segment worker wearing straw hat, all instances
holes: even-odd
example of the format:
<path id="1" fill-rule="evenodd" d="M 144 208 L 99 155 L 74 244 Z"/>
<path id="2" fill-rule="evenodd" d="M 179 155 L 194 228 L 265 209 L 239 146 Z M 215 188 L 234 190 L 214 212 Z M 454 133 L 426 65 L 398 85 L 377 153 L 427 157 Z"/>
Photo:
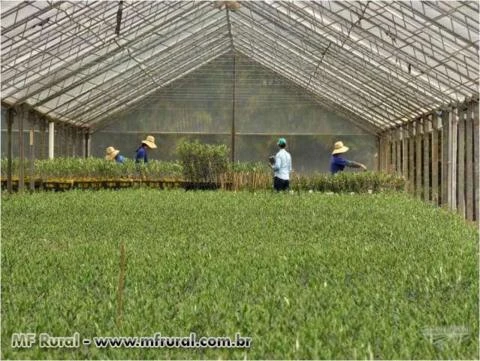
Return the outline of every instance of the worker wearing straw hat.
<path id="1" fill-rule="evenodd" d="M 108 161 L 114 161 L 117 163 L 123 164 L 125 160 L 125 158 L 120 154 L 120 150 L 115 149 L 113 146 L 110 146 L 106 148 L 106 152 L 105 159 Z"/>
<path id="2" fill-rule="evenodd" d="M 366 166 L 361 163 L 356 162 L 348 160 L 343 157 L 343 154 L 349 150 L 349 147 L 345 146 L 342 141 L 337 141 L 334 145 L 334 149 L 332 153 L 330 168 L 331 173 L 334 174 L 344 170 L 345 167 L 360 168 L 367 170 Z"/>
<path id="3" fill-rule="evenodd" d="M 285 150 L 287 143 L 285 138 L 279 138 L 277 144 L 280 149 L 275 156 L 271 158 L 271 166 L 274 171 L 274 177 L 273 184 L 274 188 L 277 192 L 289 189 L 289 184 L 290 174 L 292 171 L 292 162 L 290 153 Z"/>
<path id="4" fill-rule="evenodd" d="M 141 145 L 137 150 L 135 159 L 136 163 L 146 163 L 148 162 L 147 149 L 156 149 L 157 147 L 155 143 L 155 139 L 153 136 L 149 135 L 150 136 L 147 136 L 145 140 L 142 141 Z"/>

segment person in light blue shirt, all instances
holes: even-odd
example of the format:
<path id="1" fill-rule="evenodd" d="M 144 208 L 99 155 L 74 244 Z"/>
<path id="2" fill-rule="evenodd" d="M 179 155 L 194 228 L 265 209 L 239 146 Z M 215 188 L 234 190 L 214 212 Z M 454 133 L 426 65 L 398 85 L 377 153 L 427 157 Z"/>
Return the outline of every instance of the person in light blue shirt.
<path id="1" fill-rule="evenodd" d="M 106 152 L 105 159 L 109 161 L 115 161 L 115 162 L 120 164 L 124 164 L 125 160 L 125 159 L 120 153 L 120 151 L 111 146 L 110 146 L 106 148 Z"/>
<path id="2" fill-rule="evenodd" d="M 330 170 L 333 175 L 344 170 L 345 167 L 362 168 L 365 172 L 367 169 L 367 167 L 361 163 L 345 159 L 342 155 L 350 149 L 348 147 L 344 146 L 343 142 L 339 141 L 335 143 L 332 153 L 331 161 L 330 166 Z"/>
<path id="3" fill-rule="evenodd" d="M 289 188 L 290 173 L 292 172 L 292 162 L 290 153 L 285 150 L 287 143 L 285 138 L 280 138 L 277 143 L 277 144 L 280 149 L 275 156 L 271 161 L 271 166 L 274 172 L 273 186 L 276 191 L 281 191 L 288 190 Z"/>

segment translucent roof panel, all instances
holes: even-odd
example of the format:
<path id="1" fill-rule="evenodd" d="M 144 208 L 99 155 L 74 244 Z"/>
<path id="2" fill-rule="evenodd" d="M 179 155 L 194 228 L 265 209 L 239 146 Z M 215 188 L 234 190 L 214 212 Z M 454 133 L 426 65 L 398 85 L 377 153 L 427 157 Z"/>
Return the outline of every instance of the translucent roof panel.
<path id="1" fill-rule="evenodd" d="M 253 1 L 225 2 L 236 5 L 231 11 L 221 1 L 1 1 L 1 75 L 2 105 L 15 106 L 25 103 L 51 118 L 78 125 L 95 127 L 120 109 L 125 109 L 153 93 L 225 54 L 235 52 L 242 54 L 291 81 L 315 97 L 327 107 L 377 131 L 399 124 L 444 105 L 478 95 L 479 3 L 475 1 Z"/>

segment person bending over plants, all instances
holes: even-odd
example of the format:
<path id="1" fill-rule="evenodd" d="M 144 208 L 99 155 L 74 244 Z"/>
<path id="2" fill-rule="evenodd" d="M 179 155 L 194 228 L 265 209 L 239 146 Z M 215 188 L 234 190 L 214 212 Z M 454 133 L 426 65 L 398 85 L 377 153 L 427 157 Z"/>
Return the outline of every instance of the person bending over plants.
<path id="1" fill-rule="evenodd" d="M 124 164 L 125 160 L 125 158 L 120 154 L 120 150 L 115 149 L 113 146 L 110 146 L 106 148 L 106 152 L 105 159 L 108 161 L 115 161 L 115 162 L 120 164 Z"/>
<path id="2" fill-rule="evenodd" d="M 334 149 L 332 153 L 330 168 L 331 173 L 334 174 L 344 170 L 345 167 L 361 168 L 366 172 L 367 168 L 364 164 L 357 162 L 345 159 L 342 154 L 346 153 L 349 149 L 349 147 L 345 146 L 342 141 L 337 141 L 334 145 Z"/>
<path id="3" fill-rule="evenodd" d="M 149 135 L 150 136 L 147 136 L 145 140 L 143 140 L 140 147 L 136 150 L 136 154 L 135 161 L 137 163 L 147 163 L 148 161 L 147 150 L 150 149 L 156 149 L 157 147 L 155 143 L 155 139 L 153 136 Z"/>

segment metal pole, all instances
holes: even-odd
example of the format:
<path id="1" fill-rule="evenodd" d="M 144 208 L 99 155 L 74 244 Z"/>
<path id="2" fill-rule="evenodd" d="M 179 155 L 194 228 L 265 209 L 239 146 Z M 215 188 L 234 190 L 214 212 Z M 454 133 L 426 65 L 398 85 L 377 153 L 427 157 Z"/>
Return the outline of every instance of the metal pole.
<path id="1" fill-rule="evenodd" d="M 50 121 L 49 124 L 48 139 L 49 137 L 48 149 L 49 159 L 53 159 L 54 157 L 54 138 L 55 126 L 53 121 Z"/>
<path id="2" fill-rule="evenodd" d="M 12 136 L 13 116 L 14 108 L 9 108 L 7 111 L 7 159 L 8 157 L 7 164 L 7 189 L 9 193 L 12 193 Z"/>

